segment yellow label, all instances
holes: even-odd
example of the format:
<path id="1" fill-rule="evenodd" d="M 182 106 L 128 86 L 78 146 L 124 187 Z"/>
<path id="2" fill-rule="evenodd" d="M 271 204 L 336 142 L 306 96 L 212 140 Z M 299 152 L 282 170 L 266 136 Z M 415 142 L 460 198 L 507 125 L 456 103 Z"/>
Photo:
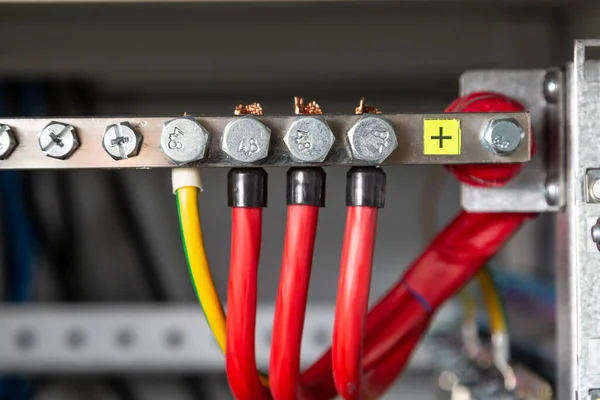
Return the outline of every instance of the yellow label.
<path id="1" fill-rule="evenodd" d="M 454 119 L 424 119 L 424 155 L 461 155 L 461 137 L 460 120 Z"/>

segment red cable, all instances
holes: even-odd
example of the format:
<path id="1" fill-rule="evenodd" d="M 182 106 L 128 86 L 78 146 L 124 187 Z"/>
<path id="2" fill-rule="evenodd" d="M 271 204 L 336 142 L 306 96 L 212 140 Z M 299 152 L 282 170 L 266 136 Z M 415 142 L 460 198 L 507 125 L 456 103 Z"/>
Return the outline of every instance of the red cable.
<path id="1" fill-rule="evenodd" d="M 422 254 L 409 268 L 404 274 L 403 280 L 392 289 L 396 297 L 409 295 L 412 299 L 399 308 L 389 306 L 388 323 L 380 327 L 365 347 L 365 357 L 364 364 L 366 369 L 373 368 L 416 327 L 427 322 L 441 304 L 461 289 L 490 258 L 499 251 L 504 244 L 526 220 L 530 219 L 535 214 L 523 213 L 470 213 L 462 211 L 434 240 Z"/>
<path id="2" fill-rule="evenodd" d="M 424 336 L 427 330 L 429 325 L 425 324 L 410 332 L 410 333 L 403 342 L 402 346 L 398 346 L 381 362 L 379 366 L 368 371 L 366 378 L 369 383 L 369 387 L 371 398 L 380 398 L 392 385 L 396 380 L 408 362 L 414 350 Z"/>
<path id="3" fill-rule="evenodd" d="M 386 380 L 387 371 L 380 378 L 379 370 L 402 372 L 406 358 L 401 348 L 415 346 L 410 344 L 410 332 L 419 327 L 426 325 L 439 305 L 457 291 L 493 256 L 527 219 L 531 218 L 534 214 L 470 213 L 462 211 L 451 224 L 438 234 L 436 238 L 425 251 L 412 265 L 401 280 L 378 303 L 371 311 L 367 318 L 363 365 L 365 371 L 373 371 L 368 374 L 370 387 L 371 381 L 375 379 L 374 389 L 380 389 Z M 332 385 L 327 373 L 331 365 L 331 350 L 325 354 L 302 376 L 301 381 L 309 398 L 331 398 Z M 401 354 L 395 357 L 391 354 Z"/>
<path id="4" fill-rule="evenodd" d="M 342 254 L 334 323 L 332 351 L 334 381 L 338 392 L 344 399 L 359 399 L 361 391 L 363 348 L 363 343 L 368 306 L 375 241 L 378 209 L 374 207 L 348 207 L 347 219 Z"/>
<path id="5" fill-rule="evenodd" d="M 230 386 L 236 399 L 241 400 L 267 400 L 271 397 L 260 381 L 255 360 L 255 335 L 257 292 L 257 276 L 261 241 L 262 219 L 262 208 L 247 208 L 233 207 L 232 212 L 232 228 L 231 261 L 229 276 L 227 320 L 226 333 L 226 368 Z"/>
<path id="6" fill-rule="evenodd" d="M 274 400 L 293 400 L 299 398 L 300 382 L 300 355 L 301 343 L 312 262 L 317 226 L 319 207 L 307 205 L 289 205 L 288 209 L 285 242 L 280 280 L 275 310 L 275 317 L 273 328 L 271 355 L 269 371 L 270 375 L 270 389 Z"/>

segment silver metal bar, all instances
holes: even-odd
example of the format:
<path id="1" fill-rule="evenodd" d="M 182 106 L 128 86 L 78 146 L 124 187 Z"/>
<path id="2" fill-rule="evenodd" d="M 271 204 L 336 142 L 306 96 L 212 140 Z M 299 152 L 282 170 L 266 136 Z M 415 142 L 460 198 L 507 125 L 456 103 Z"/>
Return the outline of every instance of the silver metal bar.
<path id="1" fill-rule="evenodd" d="M 0 119 L 0 124 L 8 124 L 20 143 L 6 160 L 0 161 L 0 169 L 129 168 L 150 168 L 173 167 L 173 163 L 163 154 L 159 147 L 162 129 L 165 122 L 174 118 L 117 117 L 113 118 Z M 469 113 L 465 114 L 404 114 L 382 115 L 394 128 L 399 146 L 383 161 L 381 165 L 424 164 L 504 163 L 527 162 L 529 158 L 531 125 L 528 113 L 505 113 L 518 122 L 525 134 L 520 146 L 512 154 L 503 156 L 493 154 L 484 147 L 481 140 L 481 131 L 489 120 L 497 114 Z M 359 119 L 359 115 L 323 115 L 337 139 L 323 163 L 301 163 L 293 160 L 282 138 L 296 116 L 267 116 L 258 118 L 272 131 L 268 156 L 255 164 L 244 164 L 235 161 L 223 151 L 221 141 L 223 128 L 236 117 L 200 117 L 196 119 L 209 131 L 209 146 L 204 160 L 191 164 L 208 167 L 229 167 L 237 165 L 290 166 L 303 165 L 358 165 L 367 163 L 353 158 L 346 134 Z M 461 152 L 455 155 L 424 155 L 424 119 L 455 119 L 460 121 L 461 135 Z M 37 135 L 51 120 L 75 127 L 81 145 L 65 161 L 47 157 L 41 152 Z M 104 132 L 108 126 L 128 121 L 144 138 L 139 155 L 117 161 L 107 154 L 102 145 Z"/>
<path id="2" fill-rule="evenodd" d="M 96 306 L 25 306 L 2 307 L 0 311 L 0 372 L 65 373 L 90 373 L 128 371 L 145 372 L 205 370 L 223 371 L 225 360 L 205 321 L 199 305 L 156 306 L 119 304 Z M 308 305 L 301 351 L 302 365 L 308 365 L 321 356 L 331 343 L 334 306 Z M 274 309 L 274 304 L 262 305 L 257 308 L 256 339 L 257 366 L 268 369 Z M 460 307 L 455 303 L 444 307 L 436 318 L 433 329 L 438 332 L 442 329 L 456 329 L 455 322 L 459 320 Z M 412 367 L 427 367 L 432 357 L 425 357 L 422 349 L 413 358 Z"/>
<path id="3" fill-rule="evenodd" d="M 531 114 L 532 126 L 536 141 L 536 154 L 521 173 L 504 187 L 498 188 L 484 188 L 467 185 L 461 185 L 461 205 L 467 210 L 477 212 L 548 212 L 560 210 L 564 205 L 564 123 L 566 108 L 564 102 L 563 75 L 562 71 L 530 70 L 483 70 L 479 71 L 468 71 L 461 76 L 459 92 L 463 95 L 479 91 L 491 91 L 504 94 L 521 102 Z M 544 84 L 549 73 L 555 74 L 557 85 L 553 94 L 553 103 L 549 103 L 545 97 Z"/>

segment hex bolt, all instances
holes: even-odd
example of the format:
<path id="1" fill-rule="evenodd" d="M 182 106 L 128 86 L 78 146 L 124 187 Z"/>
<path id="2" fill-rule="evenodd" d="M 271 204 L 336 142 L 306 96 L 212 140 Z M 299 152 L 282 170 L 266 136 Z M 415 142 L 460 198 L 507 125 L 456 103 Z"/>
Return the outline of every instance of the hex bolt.
<path id="1" fill-rule="evenodd" d="M 222 150 L 235 160 L 244 163 L 250 163 L 258 161 L 266 157 L 269 149 L 270 133 L 270 129 L 254 116 L 246 115 L 247 116 L 238 117 L 228 123 L 224 129 L 222 140 Z"/>
<path id="2" fill-rule="evenodd" d="M 115 160 L 121 160 L 136 156 L 139 152 L 143 139 L 141 134 L 127 122 L 121 122 L 121 123 L 108 126 L 103 137 L 103 146 L 106 152 Z"/>
<path id="3" fill-rule="evenodd" d="M 596 245 L 599 251 L 600 251 L 600 217 L 592 227 L 591 230 L 591 236 L 592 240 Z"/>
<path id="4" fill-rule="evenodd" d="M 192 117 L 181 117 L 165 122 L 161 136 L 160 147 L 162 151 L 170 160 L 179 165 L 201 160 L 205 156 L 209 135 L 208 131 Z"/>
<path id="5" fill-rule="evenodd" d="M 10 127 L 10 126 L 4 124 L 0 124 L 0 161 L 8 158 L 16 147 L 18 143 Z"/>
<path id="6" fill-rule="evenodd" d="M 501 116 L 493 118 L 486 124 L 482 132 L 482 141 L 487 150 L 496 155 L 503 156 L 507 156 L 513 153 L 520 145 L 525 135 L 523 130 L 515 119 L 510 117 Z"/>
<path id="7" fill-rule="evenodd" d="M 369 114 L 365 114 L 351 127 L 347 134 L 353 158 L 357 160 L 365 161 L 375 163 L 381 163 L 397 148 L 398 144 L 397 138 L 394 130 L 392 126 L 388 121 L 381 117 Z"/>
<path id="8" fill-rule="evenodd" d="M 40 148 L 45 155 L 52 158 L 64 160 L 70 157 L 79 146 L 79 141 L 74 127 L 63 123 L 53 121 L 46 125 L 42 130 L 38 136 L 38 141 Z"/>
<path id="9" fill-rule="evenodd" d="M 301 116 L 295 118 L 284 137 L 284 141 L 292 158 L 297 161 L 302 162 L 323 162 L 330 150 L 335 140 L 335 137 L 327 123 L 323 118 L 312 116 Z"/>

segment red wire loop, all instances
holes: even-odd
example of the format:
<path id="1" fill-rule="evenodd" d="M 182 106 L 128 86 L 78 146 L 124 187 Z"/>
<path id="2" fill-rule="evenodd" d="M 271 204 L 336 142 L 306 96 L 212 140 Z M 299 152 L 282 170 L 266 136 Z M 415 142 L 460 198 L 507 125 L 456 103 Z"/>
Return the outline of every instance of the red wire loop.
<path id="1" fill-rule="evenodd" d="M 267 400 L 271 397 L 260 381 L 255 360 L 255 337 L 257 290 L 257 277 L 262 231 L 262 208 L 243 208 L 233 207 L 232 212 L 232 231 L 231 258 L 228 293 L 228 315 L 226 329 L 226 369 L 231 389 L 236 399 L 241 400 Z"/>
<path id="2" fill-rule="evenodd" d="M 288 210 L 281 275 L 276 303 L 273 329 L 270 365 L 270 389 L 274 400 L 293 400 L 299 398 L 300 384 L 300 354 L 309 283 L 316 235 L 319 209 L 317 206 L 303 205 L 289 205 Z"/>
<path id="3" fill-rule="evenodd" d="M 463 183 L 480 187 L 499 187 L 505 185 L 518 174 L 524 168 L 525 164 L 521 163 L 513 164 L 474 164 L 448 165 L 446 168 L 455 175 L 456 178 Z M 492 92 L 477 92 L 459 98 L 454 101 L 446 108 L 445 112 L 520 112 L 525 111 L 525 107 L 520 103 L 506 96 Z M 533 155 L 535 151 L 535 143 L 532 137 L 531 154 Z"/>
<path id="4" fill-rule="evenodd" d="M 378 209 L 374 207 L 348 207 L 348 211 L 341 262 L 335 317 L 332 349 L 334 381 L 338 392 L 344 399 L 359 399 L 361 394 L 363 374 L 362 360 L 363 356 L 363 343 L 368 306 L 375 241 Z"/>

